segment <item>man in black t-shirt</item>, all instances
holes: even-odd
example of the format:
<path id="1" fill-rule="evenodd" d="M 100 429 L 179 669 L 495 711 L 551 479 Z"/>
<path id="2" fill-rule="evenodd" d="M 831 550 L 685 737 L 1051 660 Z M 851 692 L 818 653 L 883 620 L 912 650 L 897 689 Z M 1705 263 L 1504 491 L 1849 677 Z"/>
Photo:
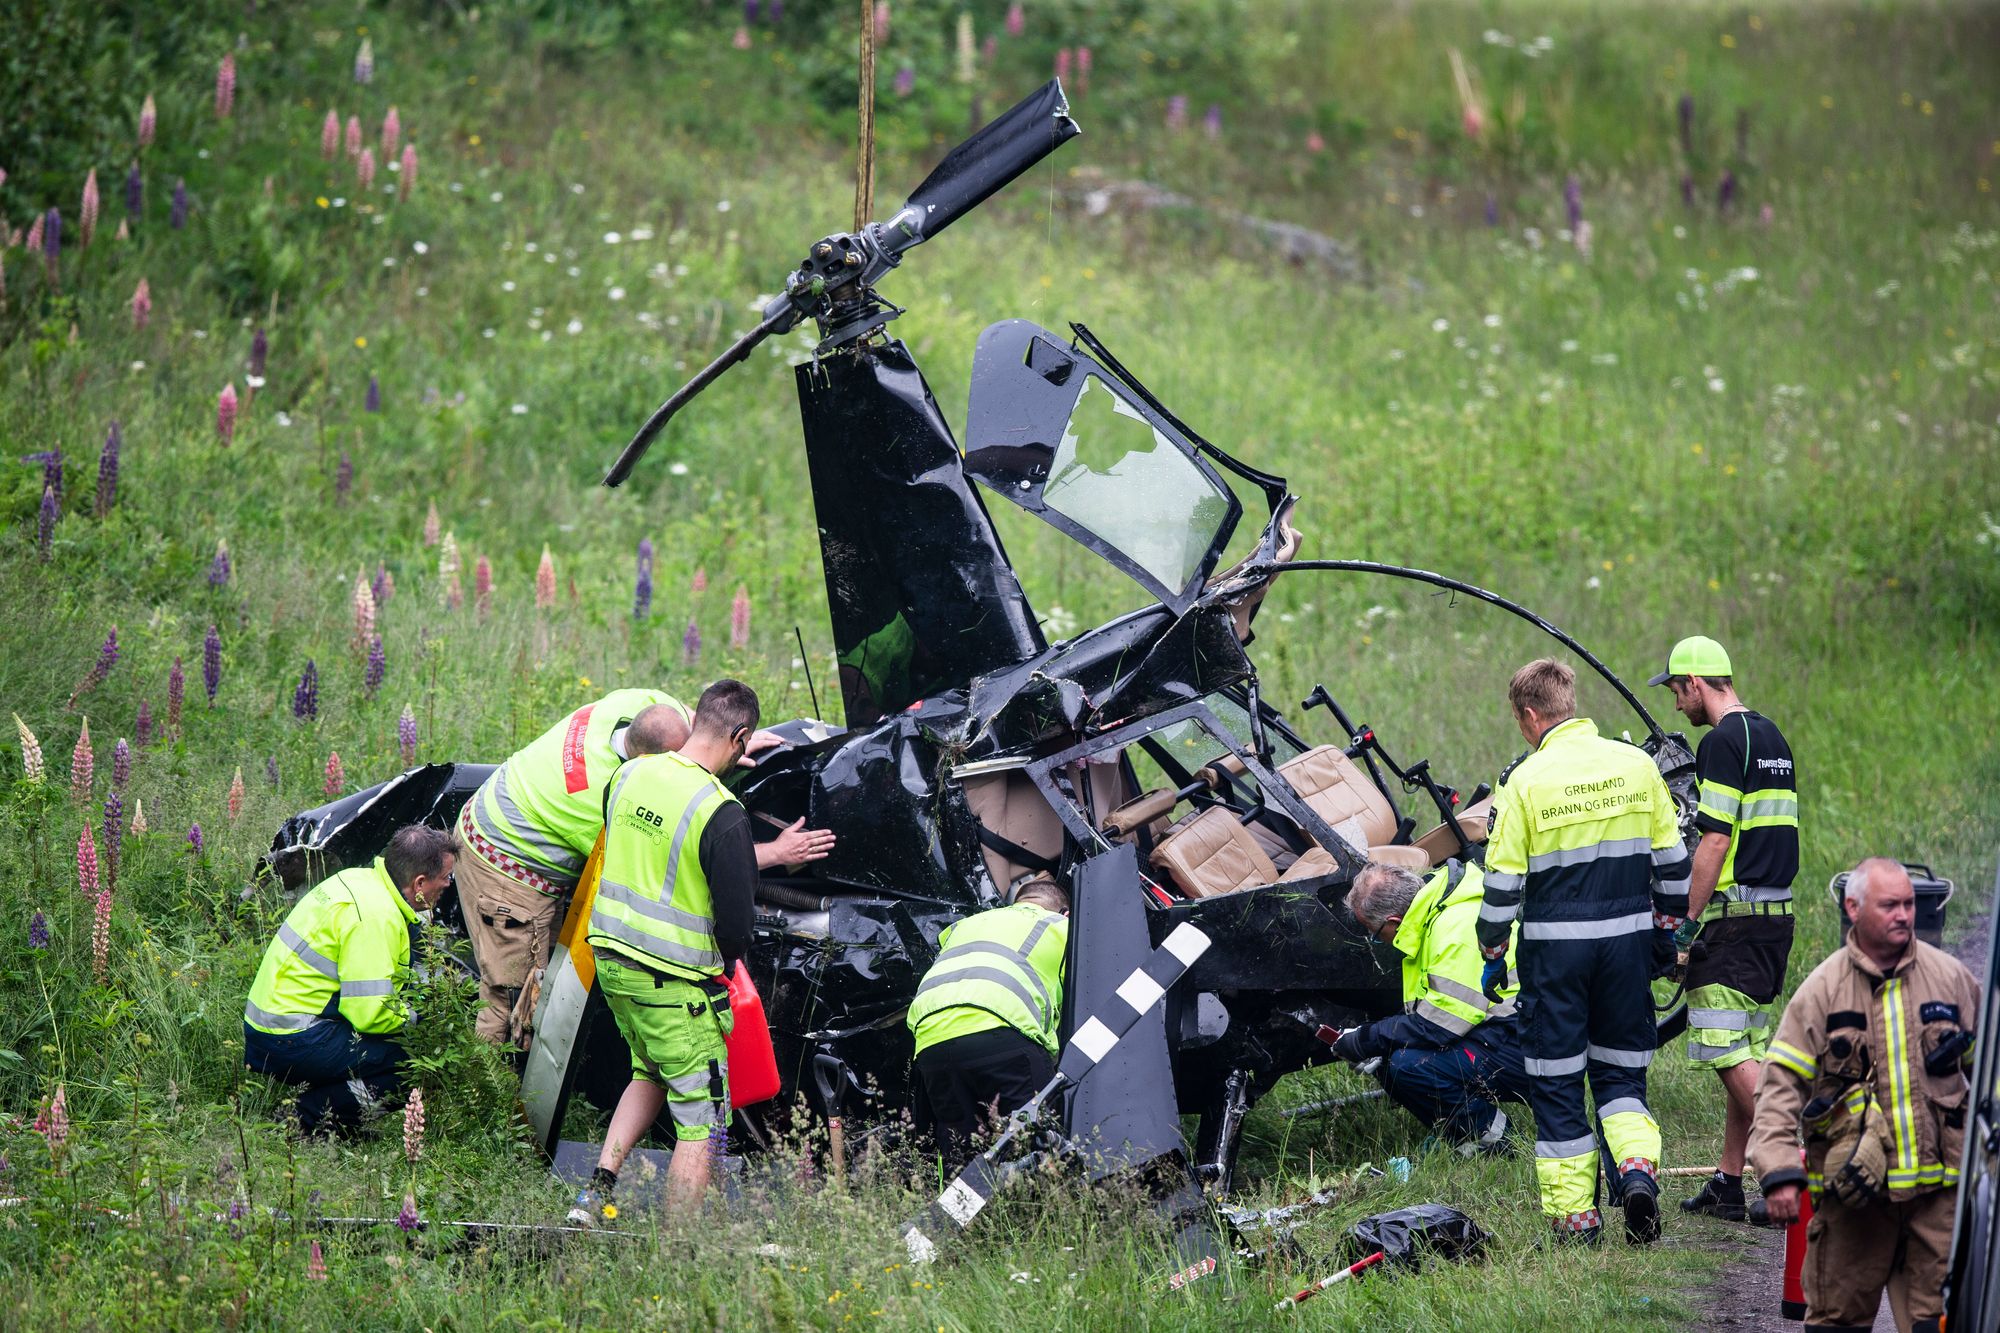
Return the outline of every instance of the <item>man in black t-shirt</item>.
<path id="1" fill-rule="evenodd" d="M 1689 1012 L 1688 1053 L 1691 1063 L 1716 1070 L 1727 1097 L 1723 1150 L 1717 1173 L 1682 1210 L 1740 1221 L 1749 1216 L 1741 1178 L 1761 1064 L 1775 1026 L 1794 930 L 1791 886 L 1799 865 L 1797 779 L 1790 748 L 1774 723 L 1742 704 L 1734 691 L 1730 660 L 1721 645 L 1706 637 L 1691 637 L 1674 646 L 1666 669 L 1648 682 L 1672 689 L 1677 709 L 1694 725 L 1711 727 L 1697 749 L 1699 843 L 1694 850 L 1688 917 L 1701 925 L 1690 951 L 1685 985 Z"/>

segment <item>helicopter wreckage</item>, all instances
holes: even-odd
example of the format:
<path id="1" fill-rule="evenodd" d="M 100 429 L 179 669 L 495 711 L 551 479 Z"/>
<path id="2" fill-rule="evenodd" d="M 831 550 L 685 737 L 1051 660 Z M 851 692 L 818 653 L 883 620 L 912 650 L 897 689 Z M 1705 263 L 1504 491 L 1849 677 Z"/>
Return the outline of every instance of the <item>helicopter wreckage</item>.
<path id="1" fill-rule="evenodd" d="M 1609 682 L 1642 720 L 1646 748 L 1690 818 L 1693 756 L 1601 662 L 1559 629 L 1503 597 L 1437 573 L 1364 561 L 1302 560 L 1289 487 L 1195 434 L 1080 324 L 1068 339 L 1019 319 L 986 328 L 976 348 L 962 451 L 908 348 L 883 332 L 900 313 L 874 287 L 902 258 L 1079 132 L 1053 80 L 956 148 L 889 220 L 821 239 L 754 327 L 656 411 L 605 480 L 618 485 L 675 412 L 764 339 L 814 318 L 824 339 L 796 377 L 844 714 L 842 725 L 801 718 L 772 727 L 788 742 L 733 783 L 762 839 L 800 818 L 838 835 L 830 858 L 764 876 L 750 971 L 767 1007 L 782 1080 L 777 1098 L 737 1114 L 753 1142 L 799 1111 L 873 1132 L 907 1105 L 913 1067 L 904 1013 L 948 923 L 1004 901 L 1029 876 L 1055 875 L 1074 900 L 1062 1034 L 1068 1042 L 1182 926 L 1207 940 L 1173 985 L 1055 1098 L 1056 1134 L 1094 1176 L 1145 1167 L 1177 1214 L 1228 1186 L 1245 1112 L 1284 1075 L 1330 1057 L 1318 1033 L 1399 1007 L 1398 961 L 1345 911 L 1347 885 L 1370 857 L 1420 869 L 1480 855 L 1490 803 L 1484 783 L 1461 795 L 1421 761 L 1404 766 L 1321 685 L 1303 707 L 1324 706 L 1338 732 L 1318 743 L 1263 696 L 1249 646 L 1257 606 L 1281 573 L 1340 570 L 1414 579 L 1487 602 L 1538 625 Z M 522 1093 L 539 1141 L 553 1154 L 572 1095 L 609 1105 L 630 1063 L 589 982 L 587 875 L 542 986 Z M 394 827 L 414 820 L 447 827 L 492 766 L 435 763 L 290 819 L 265 860 L 290 885 L 375 856 Z M 1140 585 L 1154 603 L 1058 642 L 1046 642 L 980 490 L 1038 517 Z M 1245 514 L 1240 492 L 1265 509 L 1248 555 L 1216 569 Z M 1200 1116 L 1196 1145 L 1184 1142 L 1181 1112 Z"/>

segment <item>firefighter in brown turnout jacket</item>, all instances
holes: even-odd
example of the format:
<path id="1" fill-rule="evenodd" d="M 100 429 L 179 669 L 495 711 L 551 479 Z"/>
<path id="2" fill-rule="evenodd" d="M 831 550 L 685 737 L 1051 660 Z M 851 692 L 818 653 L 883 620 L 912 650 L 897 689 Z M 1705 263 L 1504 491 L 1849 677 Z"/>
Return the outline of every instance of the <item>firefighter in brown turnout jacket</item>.
<path id="1" fill-rule="evenodd" d="M 1963 964 L 1914 937 L 1914 892 L 1907 873 L 1892 860 L 1864 860 L 1848 879 L 1845 900 L 1854 925 L 1846 945 L 1813 970 L 1786 1008 L 1761 1073 L 1749 1151 L 1775 1225 L 1797 1220 L 1801 1188 L 1811 1188 L 1814 1205 L 1803 1274 L 1809 1330 L 1869 1329 L 1886 1285 L 1898 1328 L 1937 1331 L 1942 1314 L 1941 1288 L 1949 1259 L 1979 988 Z M 1807 1155 L 1803 1170 L 1798 1162 L 1801 1132 Z"/>

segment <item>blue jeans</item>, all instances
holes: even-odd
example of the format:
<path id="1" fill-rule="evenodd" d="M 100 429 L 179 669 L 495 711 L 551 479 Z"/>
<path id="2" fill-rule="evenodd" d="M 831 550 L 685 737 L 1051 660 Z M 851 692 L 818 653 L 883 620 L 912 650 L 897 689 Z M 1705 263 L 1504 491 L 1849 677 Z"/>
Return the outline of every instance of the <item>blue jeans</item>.
<path id="1" fill-rule="evenodd" d="M 1459 1142 L 1478 1140 L 1494 1124 L 1498 1101 L 1526 1102 L 1529 1084 L 1521 1062 L 1519 1043 L 1511 1023 L 1483 1024 L 1470 1035 L 1442 1049 L 1398 1048 L 1387 1057 L 1377 1075 L 1390 1097 L 1434 1130 Z"/>
<path id="2" fill-rule="evenodd" d="M 406 1054 L 399 1044 L 386 1037 L 358 1033 L 344 1018 L 321 1019 L 298 1033 L 270 1034 L 244 1023 L 245 1064 L 250 1069 L 303 1088 L 296 1107 L 301 1128 L 307 1134 L 350 1131 L 375 1114 L 383 1098 L 398 1092 L 401 1086 L 396 1070 Z"/>

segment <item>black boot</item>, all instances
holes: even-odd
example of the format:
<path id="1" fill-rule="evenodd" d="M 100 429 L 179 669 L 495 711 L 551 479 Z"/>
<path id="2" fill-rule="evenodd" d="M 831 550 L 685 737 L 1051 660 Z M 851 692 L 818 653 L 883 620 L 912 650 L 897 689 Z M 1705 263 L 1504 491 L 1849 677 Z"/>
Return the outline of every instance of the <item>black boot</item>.
<path id="1" fill-rule="evenodd" d="M 1657 1184 L 1651 1173 L 1636 1169 L 1625 1172 L 1622 1178 L 1623 1208 L 1625 1216 L 1625 1230 L 1628 1243 L 1638 1245 L 1656 1242 L 1661 1234 Z"/>
<path id="2" fill-rule="evenodd" d="M 1679 1206 L 1684 1213 L 1711 1216 L 1723 1221 L 1740 1222 L 1748 1220 L 1749 1212 L 1741 1176 L 1726 1177 L 1719 1171 L 1712 1175 L 1696 1195 L 1681 1202 Z"/>

